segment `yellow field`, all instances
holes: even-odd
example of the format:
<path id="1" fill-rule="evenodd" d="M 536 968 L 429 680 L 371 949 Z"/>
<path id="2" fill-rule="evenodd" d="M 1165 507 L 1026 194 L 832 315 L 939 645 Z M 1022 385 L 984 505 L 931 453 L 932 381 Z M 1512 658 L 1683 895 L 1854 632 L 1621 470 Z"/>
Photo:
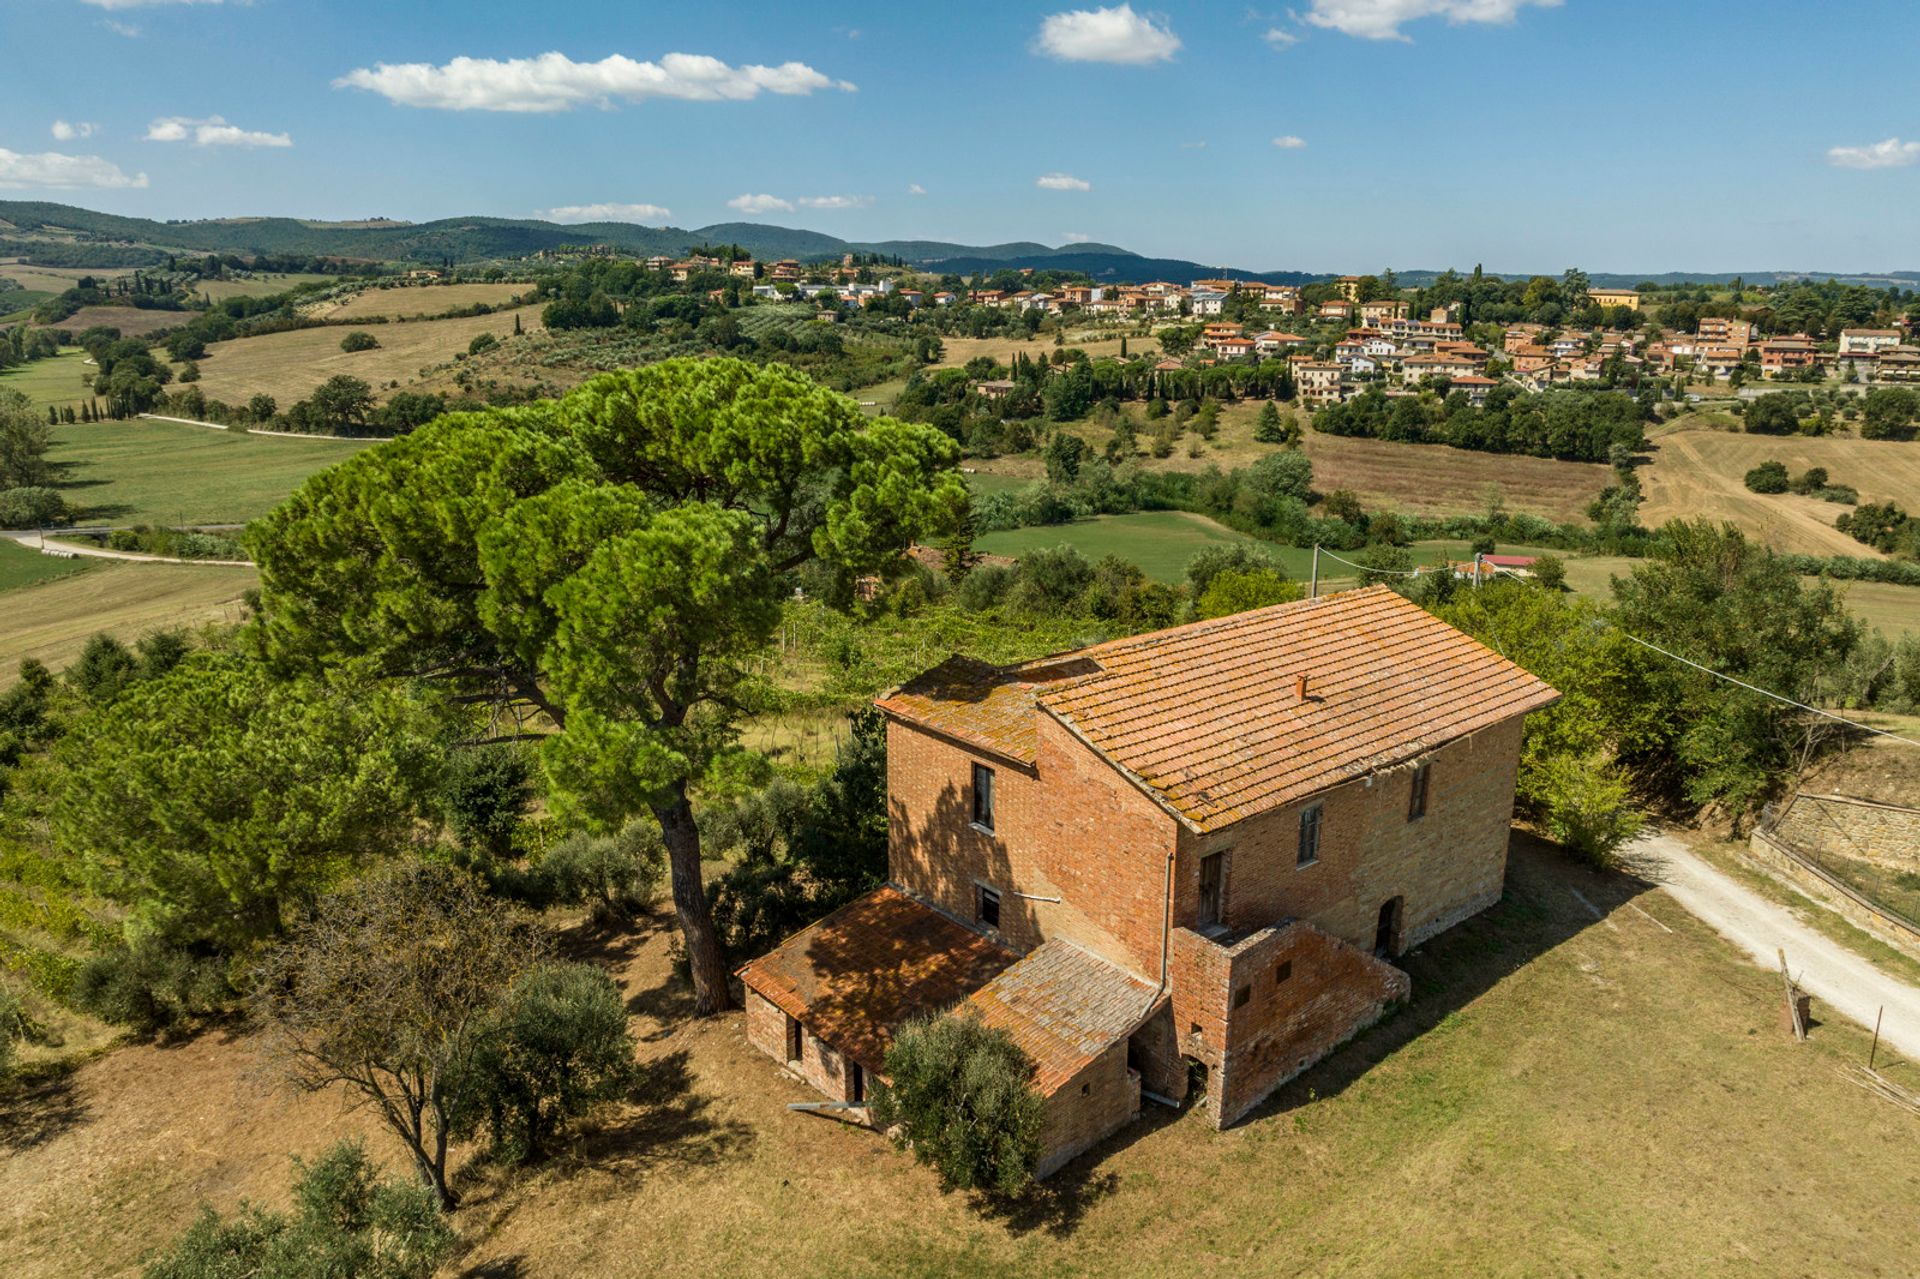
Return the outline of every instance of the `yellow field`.
<path id="1" fill-rule="evenodd" d="M 371 287 L 350 296 L 317 304 L 311 312 L 318 317 L 333 320 L 378 317 L 399 318 L 441 315 L 448 311 L 475 305 L 503 306 L 532 291 L 534 286 L 527 282 L 501 282 L 419 286 Z"/>
<path id="2" fill-rule="evenodd" d="M 1646 497 L 1641 519 L 1651 528 L 1673 518 L 1705 517 L 1729 521 L 1778 550 L 1818 555 L 1879 556 L 1877 552 L 1832 527 L 1836 517 L 1848 508 L 1809 497 L 1755 494 L 1744 488 L 1743 474 L 1764 460 L 1779 460 L 1795 475 L 1814 465 L 1825 466 L 1833 483 L 1853 485 L 1867 503 L 1893 499 L 1911 507 L 1920 493 L 1920 443 L 1864 440 L 1848 437 L 1762 436 L 1683 428 L 1655 436 L 1653 462 L 1642 474 Z"/>
<path id="3" fill-rule="evenodd" d="M 110 563 L 76 575 L 12 590 L 5 593 L 6 625 L 0 628 L 0 689 L 16 681 L 18 664 L 23 658 L 34 657 L 57 669 L 74 660 L 94 632 L 106 631 L 128 642 L 154 630 L 242 620 L 242 595 L 259 582 L 253 568 L 189 565 Z"/>
<path id="4" fill-rule="evenodd" d="M 71 288 L 82 277 L 108 278 L 126 273 L 122 270 L 48 267 L 23 264 L 16 259 L 0 263 L 0 277 L 16 281 L 22 289 L 59 293 Z"/>
<path id="5" fill-rule="evenodd" d="M 93 326 L 109 326 L 119 329 L 123 336 L 141 336 L 162 329 L 183 326 L 198 316 L 196 312 L 146 309 L 122 306 L 86 306 L 58 323 L 57 327 L 68 330 L 75 334 Z"/>
<path id="6" fill-rule="evenodd" d="M 529 306 L 516 311 L 468 318 L 375 325 L 367 329 L 381 342 L 378 350 L 344 353 L 339 344 L 349 330 L 333 326 L 262 335 L 213 344 L 201 364 L 200 389 L 210 398 L 241 404 L 258 392 L 270 393 L 283 407 L 301 399 L 334 374 L 348 374 L 365 380 L 381 393 L 394 381 L 404 388 L 420 379 L 423 369 L 449 362 L 480 334 L 489 332 L 505 340 L 512 332 L 516 313 L 525 331 L 538 331 L 540 307 Z"/>

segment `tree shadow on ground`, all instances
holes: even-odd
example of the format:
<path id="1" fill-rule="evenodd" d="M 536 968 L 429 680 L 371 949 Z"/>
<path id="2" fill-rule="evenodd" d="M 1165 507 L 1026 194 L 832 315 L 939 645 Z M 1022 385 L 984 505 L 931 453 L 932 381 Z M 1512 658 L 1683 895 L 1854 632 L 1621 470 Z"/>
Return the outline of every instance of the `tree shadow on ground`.
<path id="1" fill-rule="evenodd" d="M 1411 999 L 1273 1093 L 1233 1126 L 1253 1124 L 1343 1091 L 1390 1056 L 1536 958 L 1593 927 L 1657 884 L 1631 871 L 1600 871 L 1584 865 L 1551 843 L 1515 829 L 1511 839 L 1505 889 L 1498 904 L 1447 931 L 1393 961 L 1413 978 Z"/>
<path id="2" fill-rule="evenodd" d="M 0 1094 L 0 1152 L 22 1153 L 43 1145 L 84 1122 L 89 1114 L 88 1108 L 78 1097 L 70 1070 L 63 1070 L 48 1077 L 23 1083 Z"/>
<path id="3" fill-rule="evenodd" d="M 489 1260 L 460 1272 L 462 1279 L 522 1279 L 530 1273 L 523 1256 L 517 1255 Z"/>
<path id="4" fill-rule="evenodd" d="M 969 1205 L 981 1218 L 997 1223 L 1015 1237 L 1040 1231 L 1057 1240 L 1072 1237 L 1092 1207 L 1118 1190 L 1121 1179 L 1113 1172 L 1100 1170 L 1093 1160 L 1082 1159 L 1015 1196 L 973 1195 Z M 1101 1158 L 1112 1149 L 1104 1145 L 1100 1149 Z M 1129 1126 L 1129 1131 L 1143 1127 L 1143 1121 Z"/>
<path id="5" fill-rule="evenodd" d="M 634 1108 L 583 1133 L 568 1151 L 554 1162 L 564 1170 L 570 1166 L 620 1174 L 629 1174 L 667 1166 L 683 1168 L 712 1166 L 745 1157 L 756 1137 L 750 1125 L 715 1114 L 715 1099 L 697 1089 L 688 1050 L 680 1050 L 640 1065 L 640 1077 L 628 1098 Z"/>

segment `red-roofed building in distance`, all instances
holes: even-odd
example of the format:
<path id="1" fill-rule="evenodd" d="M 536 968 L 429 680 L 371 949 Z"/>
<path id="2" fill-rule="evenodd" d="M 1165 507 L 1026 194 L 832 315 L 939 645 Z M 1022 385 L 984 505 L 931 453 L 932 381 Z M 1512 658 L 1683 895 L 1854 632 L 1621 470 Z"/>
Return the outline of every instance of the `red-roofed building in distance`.
<path id="1" fill-rule="evenodd" d="M 1136 1117 L 1144 1096 L 1180 1103 L 1199 1080 L 1203 1114 L 1224 1127 L 1410 993 L 1395 956 L 1496 902 L 1502 890 L 1523 720 L 1558 697 L 1540 680 L 1382 586 L 1240 613 L 1003 668 L 955 656 L 877 700 L 888 721 L 889 883 L 743 967 L 749 1041 L 832 1099 L 862 1102 L 898 1027 L 913 1016 L 958 1008 L 1008 1032 L 1035 1063 L 1034 1086 L 1048 1105 L 1038 1172 L 1045 1175 Z"/>

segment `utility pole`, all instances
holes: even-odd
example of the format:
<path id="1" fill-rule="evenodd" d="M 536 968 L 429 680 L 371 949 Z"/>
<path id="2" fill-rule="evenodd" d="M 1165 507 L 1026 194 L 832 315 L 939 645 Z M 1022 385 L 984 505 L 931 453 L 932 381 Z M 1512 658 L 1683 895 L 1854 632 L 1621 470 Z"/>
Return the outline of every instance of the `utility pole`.
<path id="1" fill-rule="evenodd" d="M 1310 598 L 1317 598 L 1318 566 L 1320 547 L 1316 543 L 1313 548 L 1313 554 L 1310 591 Z"/>
<path id="2" fill-rule="evenodd" d="M 1477 591 L 1480 587 L 1483 553 L 1476 551 L 1474 556 L 1473 577 L 1473 589 Z"/>

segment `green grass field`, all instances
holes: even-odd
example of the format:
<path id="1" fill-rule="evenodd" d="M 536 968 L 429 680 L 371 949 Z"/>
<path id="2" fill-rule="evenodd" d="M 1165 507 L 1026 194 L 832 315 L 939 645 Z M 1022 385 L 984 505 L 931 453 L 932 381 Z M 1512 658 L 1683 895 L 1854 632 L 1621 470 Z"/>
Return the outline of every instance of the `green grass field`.
<path id="1" fill-rule="evenodd" d="M 9 539 L 0 539 L 0 593 L 83 572 L 100 561 L 81 558 L 64 559 L 42 554 L 39 550 L 23 546 Z"/>
<path id="2" fill-rule="evenodd" d="M 0 388 L 15 390 L 26 395 L 35 406 L 43 408 L 49 405 L 77 405 L 89 394 L 82 380 L 91 372 L 85 352 L 77 348 L 70 348 L 57 356 L 10 368 L 0 373 Z"/>
<path id="3" fill-rule="evenodd" d="M 199 281 L 192 286 L 192 291 L 217 302 L 239 297 L 268 296 L 287 291 L 300 285 L 340 280 L 339 276 L 308 273 L 261 273 L 249 278 Z"/>
<path id="4" fill-rule="evenodd" d="M 1868 626 L 1880 630 L 1887 638 L 1896 640 L 1903 634 L 1920 634 L 1920 587 L 1865 581 L 1836 581 L 1836 585 L 1846 601 L 1848 608 Z M 1611 599 L 1610 579 L 1615 576 L 1626 576 L 1640 560 L 1624 557 L 1595 556 L 1566 559 L 1567 584 L 1576 591 L 1606 601 Z M 1816 578 L 1809 577 L 1802 579 L 1811 586 Z"/>
<path id="5" fill-rule="evenodd" d="M 366 447 L 365 443 L 258 436 L 162 422 L 132 421 L 58 427 L 50 457 L 61 469 L 60 483 L 66 500 L 79 509 L 79 522 L 191 524 L 242 523 L 269 512 L 311 473 L 343 460 Z"/>

